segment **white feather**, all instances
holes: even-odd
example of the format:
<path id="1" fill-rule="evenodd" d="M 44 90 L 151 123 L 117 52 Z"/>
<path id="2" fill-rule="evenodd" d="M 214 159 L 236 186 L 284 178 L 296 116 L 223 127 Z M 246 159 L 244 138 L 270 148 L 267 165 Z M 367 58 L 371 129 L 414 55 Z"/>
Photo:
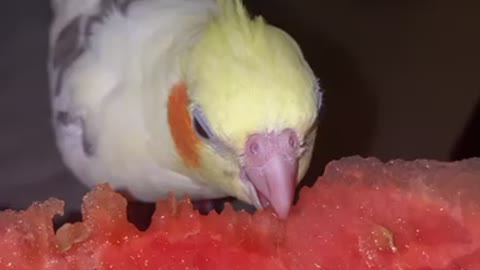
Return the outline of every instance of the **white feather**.
<path id="1" fill-rule="evenodd" d="M 215 3 L 210 0 L 151 0 L 133 1 L 125 13 L 119 10 L 113 10 L 98 23 L 92 25 L 91 36 L 87 36 L 85 30 L 88 16 L 98 14 L 102 0 L 51 0 L 55 15 L 50 34 L 50 57 L 48 65 L 53 113 L 66 112 L 72 117 L 85 119 L 85 131 L 78 121 L 62 126 L 53 117 L 58 147 L 66 164 L 82 182 L 89 186 L 108 181 L 114 188 L 127 190 L 136 197 L 149 202 L 165 196 L 174 189 L 179 197 L 188 192 L 193 198 L 220 197 L 225 193 L 193 180 L 177 159 L 166 118 L 166 105 L 170 86 L 179 79 L 178 53 L 188 49 L 189 41 L 215 11 Z M 60 88 L 60 95 L 55 95 L 60 70 L 53 65 L 53 53 L 59 33 L 78 15 L 82 18 L 81 42 L 88 42 L 88 48 L 63 74 L 63 83 Z M 94 155 L 90 157 L 85 154 L 81 143 L 84 130 L 96 149 Z"/>

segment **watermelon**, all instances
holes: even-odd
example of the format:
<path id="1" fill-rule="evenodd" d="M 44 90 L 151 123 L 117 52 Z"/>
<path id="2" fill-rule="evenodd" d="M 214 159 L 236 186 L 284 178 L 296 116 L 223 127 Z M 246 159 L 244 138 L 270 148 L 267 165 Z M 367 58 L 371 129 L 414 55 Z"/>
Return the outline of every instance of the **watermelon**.
<path id="1" fill-rule="evenodd" d="M 141 231 L 127 220 L 127 200 L 105 184 L 98 186 L 85 196 L 82 208 L 83 221 L 71 224 L 67 222 L 55 232 L 52 221 L 53 216 L 63 212 L 63 202 L 56 199 L 34 204 L 24 211 L 5 211 L 0 214 L 0 269 L 77 269 L 82 270 L 125 269 L 324 269 L 461 270 L 480 269 L 480 159 L 472 159 L 451 163 L 425 160 L 409 161 L 396 160 L 384 163 L 374 158 L 349 157 L 330 162 L 313 187 L 302 188 L 299 202 L 294 206 L 288 219 L 284 221 L 277 219 L 273 212 L 267 209 L 252 214 L 234 211 L 229 204 L 221 214 L 199 215 L 188 199 L 176 200 L 172 197 L 158 202 L 149 227 Z"/>

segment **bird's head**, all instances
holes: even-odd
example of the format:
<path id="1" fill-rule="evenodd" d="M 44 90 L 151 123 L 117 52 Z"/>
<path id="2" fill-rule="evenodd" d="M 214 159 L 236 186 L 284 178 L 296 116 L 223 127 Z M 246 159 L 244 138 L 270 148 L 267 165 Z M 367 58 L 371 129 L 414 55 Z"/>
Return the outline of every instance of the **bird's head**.
<path id="1" fill-rule="evenodd" d="M 316 120 L 322 97 L 315 77 L 296 42 L 285 32 L 268 24 L 261 17 L 251 19 L 240 1 L 219 0 L 219 13 L 210 21 L 184 63 L 183 76 L 184 80 L 176 84 L 169 101 L 178 108 L 169 112 L 169 119 L 176 127 L 172 128 L 173 136 L 179 155 L 190 172 L 204 182 L 259 208 L 271 205 L 278 216 L 283 218 L 287 216 L 293 200 L 295 188 L 304 175 L 310 163 L 316 130 Z"/>

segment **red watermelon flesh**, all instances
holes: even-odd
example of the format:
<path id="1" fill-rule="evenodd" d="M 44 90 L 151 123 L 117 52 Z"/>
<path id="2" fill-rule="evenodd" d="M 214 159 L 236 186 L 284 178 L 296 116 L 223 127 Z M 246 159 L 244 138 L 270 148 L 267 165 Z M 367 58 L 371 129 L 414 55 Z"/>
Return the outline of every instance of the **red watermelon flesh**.
<path id="1" fill-rule="evenodd" d="M 140 231 L 127 221 L 125 199 L 105 185 L 99 186 L 85 197 L 82 210 L 84 222 L 65 225 L 55 233 L 51 222 L 53 215 L 62 213 L 63 202 L 53 199 L 20 212 L 6 211 L 0 214 L 0 269 L 230 269 L 384 269 L 441 270 L 480 269 L 480 158 L 452 163 L 429 161 L 395 161 L 384 163 L 372 158 L 351 157 L 331 162 L 313 188 L 302 189 L 299 203 L 294 207 L 290 216 L 286 222 L 277 220 L 271 211 L 260 211 L 253 215 L 234 211 L 229 207 L 221 214 L 199 215 L 187 200 L 179 201 L 172 199 L 158 202 L 151 226 L 145 231 Z"/>

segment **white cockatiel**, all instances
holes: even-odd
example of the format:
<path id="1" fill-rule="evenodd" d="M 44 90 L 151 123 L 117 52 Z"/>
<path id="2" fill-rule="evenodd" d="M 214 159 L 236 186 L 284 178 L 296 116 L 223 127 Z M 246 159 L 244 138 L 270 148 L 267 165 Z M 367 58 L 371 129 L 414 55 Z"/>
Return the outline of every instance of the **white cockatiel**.
<path id="1" fill-rule="evenodd" d="M 179 198 L 187 194 L 194 200 L 207 200 L 231 196 L 260 208 L 271 205 L 280 218 L 285 218 L 288 214 L 296 186 L 305 174 L 310 162 L 316 131 L 316 118 L 323 98 L 316 79 L 295 41 L 283 31 L 265 22 L 261 17 L 251 18 L 239 0 L 51 0 L 54 16 L 50 32 L 50 53 L 48 66 L 54 127 L 58 146 L 65 163 L 81 181 L 90 187 L 106 181 L 117 190 L 124 191 L 137 200 L 152 201 L 165 197 L 173 191 Z"/>

